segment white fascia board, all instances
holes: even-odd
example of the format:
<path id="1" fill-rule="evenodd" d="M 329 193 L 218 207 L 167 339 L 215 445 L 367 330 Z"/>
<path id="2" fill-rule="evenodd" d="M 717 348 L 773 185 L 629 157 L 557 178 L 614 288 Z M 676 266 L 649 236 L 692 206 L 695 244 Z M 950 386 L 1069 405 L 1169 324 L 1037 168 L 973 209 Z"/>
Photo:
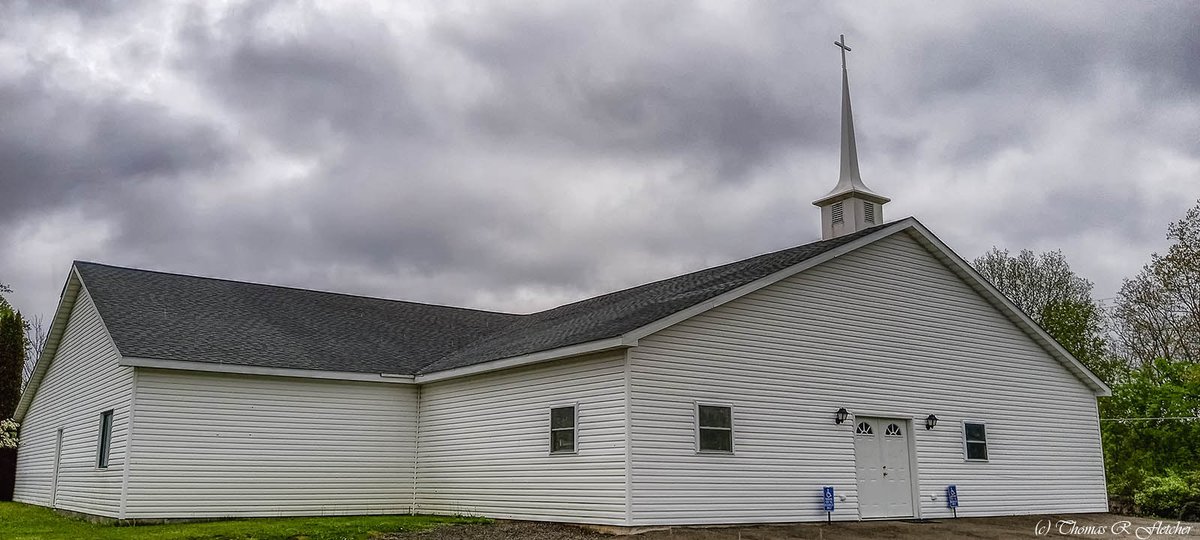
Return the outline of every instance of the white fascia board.
<path id="1" fill-rule="evenodd" d="M 417 375 L 414 381 L 420 384 L 511 368 L 587 354 L 632 347 L 637 345 L 637 340 L 619 336 L 559 348 L 536 352 L 524 355 L 496 360 L 464 367 L 455 368 Z"/>
<path id="2" fill-rule="evenodd" d="M 51 323 L 44 347 L 25 386 L 13 416 L 18 423 L 22 421 L 53 359 L 63 335 L 82 286 L 82 281 L 73 264 L 60 296 L 60 300 Z"/>
<path id="3" fill-rule="evenodd" d="M 1015 322 L 1034 338 L 1044 349 L 1062 362 L 1094 390 L 1097 396 L 1111 396 L 1111 390 L 1106 383 L 1063 347 L 1039 325 L 1013 303 L 968 263 L 947 246 L 935 235 L 921 224 L 914 220 L 914 230 L 922 237 L 926 244 L 938 250 L 946 261 L 962 275 L 967 277 L 977 285 L 979 291 L 985 294 Z"/>
<path id="4" fill-rule="evenodd" d="M 625 338 L 637 340 L 693 317 L 721 305 L 842 255 L 917 224 L 916 220 L 910 217 L 870 234 L 781 270 L 669 316 L 626 333 Z"/>
<path id="5" fill-rule="evenodd" d="M 287 377 L 400 384 L 413 384 L 413 377 L 401 375 L 364 373 L 253 366 L 145 358 L 123 356 L 119 365 L 140 368 L 147 368 L 218 373 Z"/>

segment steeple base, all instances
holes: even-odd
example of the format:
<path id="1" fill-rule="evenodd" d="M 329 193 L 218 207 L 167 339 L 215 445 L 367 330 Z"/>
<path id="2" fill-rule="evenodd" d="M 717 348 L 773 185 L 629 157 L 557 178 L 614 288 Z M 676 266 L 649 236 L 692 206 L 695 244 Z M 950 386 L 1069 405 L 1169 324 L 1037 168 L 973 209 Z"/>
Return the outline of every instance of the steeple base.
<path id="1" fill-rule="evenodd" d="M 830 239 L 855 232 L 884 223 L 883 206 L 887 199 L 870 194 L 866 194 L 855 192 L 848 192 L 836 197 L 829 198 L 813 203 L 821 208 L 822 234 L 822 240 Z"/>

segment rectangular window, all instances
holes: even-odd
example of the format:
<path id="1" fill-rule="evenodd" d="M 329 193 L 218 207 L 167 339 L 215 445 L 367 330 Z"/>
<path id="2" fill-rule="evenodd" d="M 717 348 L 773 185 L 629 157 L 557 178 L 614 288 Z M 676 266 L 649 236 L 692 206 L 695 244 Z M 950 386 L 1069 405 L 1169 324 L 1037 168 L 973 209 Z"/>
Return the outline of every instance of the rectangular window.
<path id="1" fill-rule="evenodd" d="M 984 461 L 988 460 L 986 433 L 986 427 L 984 423 L 980 422 L 964 422 L 964 440 L 966 460 Z"/>
<path id="2" fill-rule="evenodd" d="M 875 209 L 873 203 L 864 201 L 864 221 L 868 223 L 875 224 Z"/>
<path id="3" fill-rule="evenodd" d="M 832 223 L 842 223 L 844 220 L 844 211 L 842 202 L 838 202 L 833 205 L 831 209 L 831 218 Z"/>
<path id="4" fill-rule="evenodd" d="M 109 457 L 111 440 L 113 423 L 113 410 L 109 410 L 101 413 L 98 453 L 97 462 L 97 468 L 107 468 L 109 465 Z"/>
<path id="5" fill-rule="evenodd" d="M 700 452 L 721 452 L 732 453 L 733 447 L 732 408 L 727 406 L 714 406 L 697 404 L 697 447 Z"/>
<path id="6" fill-rule="evenodd" d="M 556 407 L 550 410 L 550 453 L 574 453 L 576 449 L 577 422 L 575 406 Z"/>

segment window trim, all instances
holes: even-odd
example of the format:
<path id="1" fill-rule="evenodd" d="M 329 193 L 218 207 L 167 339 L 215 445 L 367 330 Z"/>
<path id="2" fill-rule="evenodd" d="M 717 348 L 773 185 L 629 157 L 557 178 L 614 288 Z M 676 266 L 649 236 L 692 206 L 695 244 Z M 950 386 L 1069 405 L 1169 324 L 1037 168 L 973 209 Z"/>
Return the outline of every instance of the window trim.
<path id="1" fill-rule="evenodd" d="M 96 469 L 108 469 L 110 464 L 112 435 L 115 419 L 115 409 L 108 409 L 100 413 L 100 422 L 98 436 L 97 455 L 95 463 Z"/>
<path id="2" fill-rule="evenodd" d="M 547 428 L 548 426 L 547 450 L 549 455 L 569 455 L 578 454 L 579 440 L 579 409 L 578 402 L 571 402 L 552 405 L 547 408 Z M 553 436 L 555 431 L 562 431 L 568 428 L 561 428 L 555 429 L 553 426 L 553 411 L 556 409 L 572 407 L 573 415 L 573 423 L 572 427 L 573 435 L 573 444 L 571 450 L 554 450 L 553 445 Z"/>
<path id="3" fill-rule="evenodd" d="M 986 421 L 964 419 L 961 423 L 962 430 L 961 435 L 964 462 L 989 462 L 991 457 L 988 425 Z M 967 424 L 976 424 L 984 426 L 984 438 L 983 443 L 986 457 L 981 459 L 979 458 L 970 458 L 968 450 L 967 429 Z M 978 443 L 981 441 L 973 441 L 972 442 Z"/>
<path id="4" fill-rule="evenodd" d="M 736 434 L 735 407 L 729 403 L 704 401 L 694 401 L 693 411 L 694 419 L 694 449 L 696 454 L 732 455 L 736 453 Z M 730 433 L 730 450 L 709 450 L 701 449 L 700 427 L 700 406 L 711 407 L 729 408 L 730 414 L 730 426 L 728 430 Z M 704 429 L 724 429 L 726 428 L 707 427 Z"/>

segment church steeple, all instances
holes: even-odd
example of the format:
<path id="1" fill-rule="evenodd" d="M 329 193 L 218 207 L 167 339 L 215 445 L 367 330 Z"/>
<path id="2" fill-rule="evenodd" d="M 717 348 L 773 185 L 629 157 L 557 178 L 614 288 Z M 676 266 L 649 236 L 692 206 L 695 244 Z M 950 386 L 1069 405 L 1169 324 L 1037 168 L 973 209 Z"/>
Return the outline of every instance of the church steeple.
<path id="1" fill-rule="evenodd" d="M 891 200 L 869 190 L 862 181 L 860 177 L 846 64 L 846 53 L 852 49 L 845 45 L 844 34 L 835 44 L 841 49 L 842 67 L 842 93 L 841 160 L 839 181 L 833 190 L 812 203 L 822 209 L 822 239 L 830 239 L 883 223 L 883 205 Z"/>

